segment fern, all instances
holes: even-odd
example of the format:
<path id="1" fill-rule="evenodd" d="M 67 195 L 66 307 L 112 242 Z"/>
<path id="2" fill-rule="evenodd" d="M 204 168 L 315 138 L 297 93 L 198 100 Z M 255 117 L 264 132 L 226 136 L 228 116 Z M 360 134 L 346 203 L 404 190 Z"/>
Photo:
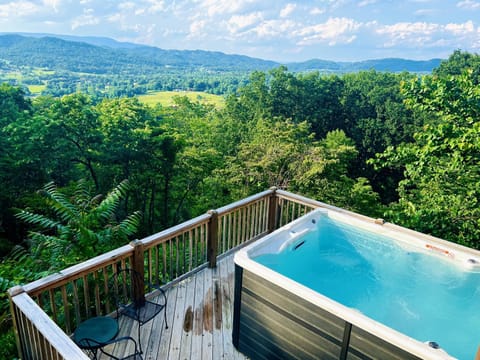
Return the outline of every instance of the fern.
<path id="1" fill-rule="evenodd" d="M 45 216 L 38 214 L 33 213 L 25 210 L 21 210 L 16 214 L 17 218 L 30 225 L 37 225 L 42 228 L 46 230 L 55 230 L 62 224 Z"/>
<path id="2" fill-rule="evenodd" d="M 43 187 L 42 192 L 46 198 L 46 203 L 55 215 L 53 219 L 44 215 L 21 209 L 17 214 L 17 218 L 36 228 L 29 232 L 30 251 L 34 258 L 40 263 L 45 271 L 54 271 L 94 256 L 124 244 L 137 230 L 141 220 L 140 212 L 135 212 L 119 222 L 115 221 L 116 215 L 121 202 L 128 192 L 128 181 L 123 181 L 104 197 L 98 194 L 92 195 L 87 182 L 83 180 L 77 182 L 71 198 L 61 192 L 54 183 L 49 183 Z"/>
<path id="3" fill-rule="evenodd" d="M 101 202 L 94 211 L 98 216 L 106 221 L 110 221 L 114 216 L 120 204 L 121 199 L 125 197 L 127 193 L 128 187 L 128 181 L 124 180 L 107 195 Z"/>
<path id="4" fill-rule="evenodd" d="M 48 203 L 55 212 L 63 221 L 67 221 L 78 216 L 78 211 L 74 204 L 71 203 L 66 196 L 59 191 L 54 183 L 50 182 L 51 183 L 46 184 L 43 189 L 40 193 L 47 197 L 49 199 Z"/>

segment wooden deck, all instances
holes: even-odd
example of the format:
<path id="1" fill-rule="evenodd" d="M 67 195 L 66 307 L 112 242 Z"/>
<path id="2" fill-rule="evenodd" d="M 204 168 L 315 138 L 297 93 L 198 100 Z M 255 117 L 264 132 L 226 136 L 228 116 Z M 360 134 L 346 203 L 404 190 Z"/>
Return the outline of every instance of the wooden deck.
<path id="1" fill-rule="evenodd" d="M 238 360 L 247 358 L 236 350 L 232 343 L 232 330 L 234 287 L 234 269 L 233 256 L 231 255 L 220 260 L 215 269 L 206 268 L 167 289 L 167 319 L 169 328 L 165 330 L 165 325 L 163 313 L 158 316 L 141 328 L 141 338 L 143 350 L 143 356 L 145 360 L 160 359 L 196 359 L 202 360 L 214 359 L 227 359 Z M 120 320 L 120 336 L 130 335 L 137 341 L 137 324 L 123 317 Z M 116 348 L 115 354 L 128 350 Z"/>

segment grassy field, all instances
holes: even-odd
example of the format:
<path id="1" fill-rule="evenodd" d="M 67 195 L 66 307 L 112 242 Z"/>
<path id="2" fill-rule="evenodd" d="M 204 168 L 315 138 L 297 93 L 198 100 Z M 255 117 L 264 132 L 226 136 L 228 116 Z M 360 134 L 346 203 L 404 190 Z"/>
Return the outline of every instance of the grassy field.
<path id="1" fill-rule="evenodd" d="M 224 104 L 224 98 L 219 95 L 215 95 L 202 92 L 188 91 L 159 91 L 157 92 L 151 92 L 145 95 L 138 96 L 139 100 L 144 103 L 153 106 L 157 104 L 168 107 L 174 104 L 173 98 L 179 96 L 186 96 L 192 101 L 197 101 L 204 104 L 211 104 L 218 108 L 222 107 Z"/>
<path id="2" fill-rule="evenodd" d="M 46 85 L 28 85 L 28 88 L 32 95 L 37 96 L 35 95 L 40 95 L 40 94 L 46 87 Z"/>

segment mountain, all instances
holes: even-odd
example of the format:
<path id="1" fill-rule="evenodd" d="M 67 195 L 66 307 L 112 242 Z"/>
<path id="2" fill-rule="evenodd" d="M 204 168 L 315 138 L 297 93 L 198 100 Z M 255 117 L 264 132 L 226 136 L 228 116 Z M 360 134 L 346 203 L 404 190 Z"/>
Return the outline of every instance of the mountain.
<path id="1" fill-rule="evenodd" d="M 11 65 L 35 67 L 84 73 L 105 74 L 138 73 L 145 74 L 149 72 L 164 71 L 168 69 L 213 71 L 218 72 L 230 72 L 234 71 L 249 72 L 256 70 L 265 71 L 282 65 L 281 63 L 240 55 L 232 55 L 219 52 L 196 50 L 166 50 L 155 47 L 117 41 L 109 38 L 101 37 L 81 37 L 66 35 L 58 35 L 19 33 L 15 34 L 3 33 L 0 37 L 0 67 L 2 62 Z M 418 61 L 402 59 L 384 59 L 355 62 L 338 62 L 313 59 L 309 61 L 283 64 L 287 66 L 289 70 L 297 72 L 316 71 L 331 73 L 343 73 L 374 69 L 380 71 L 400 72 L 404 71 L 421 73 L 430 72 L 441 63 L 441 59 L 435 59 L 424 61 Z"/>
<path id="2" fill-rule="evenodd" d="M 93 45 L 105 47 L 116 48 L 135 48 L 142 47 L 143 45 L 127 42 L 120 42 L 116 40 L 107 37 L 87 36 L 61 35 L 54 35 L 46 33 L 28 33 L 24 32 L 12 33 L 0 32 L 0 36 L 3 35 L 9 35 L 13 34 L 20 35 L 26 37 L 42 38 L 45 37 L 55 37 L 63 40 L 77 42 L 84 42 Z"/>

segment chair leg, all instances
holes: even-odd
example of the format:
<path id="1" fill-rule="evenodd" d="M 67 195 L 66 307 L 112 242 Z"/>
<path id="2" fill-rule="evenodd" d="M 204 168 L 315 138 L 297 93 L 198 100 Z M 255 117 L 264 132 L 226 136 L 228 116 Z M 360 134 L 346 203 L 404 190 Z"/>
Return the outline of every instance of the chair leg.
<path id="1" fill-rule="evenodd" d="M 164 312 L 165 326 L 166 329 L 168 329 L 167 319 L 166 312 L 166 308 L 165 306 Z"/>
<path id="2" fill-rule="evenodd" d="M 89 354 L 89 358 L 90 356 L 92 360 L 96 360 L 98 359 L 97 356 L 98 349 L 92 349 L 88 351 Z"/>
<path id="3" fill-rule="evenodd" d="M 138 324 L 138 339 L 140 354 L 144 354 L 143 353 L 141 342 L 141 337 L 140 326 L 141 326 L 139 321 Z"/>

